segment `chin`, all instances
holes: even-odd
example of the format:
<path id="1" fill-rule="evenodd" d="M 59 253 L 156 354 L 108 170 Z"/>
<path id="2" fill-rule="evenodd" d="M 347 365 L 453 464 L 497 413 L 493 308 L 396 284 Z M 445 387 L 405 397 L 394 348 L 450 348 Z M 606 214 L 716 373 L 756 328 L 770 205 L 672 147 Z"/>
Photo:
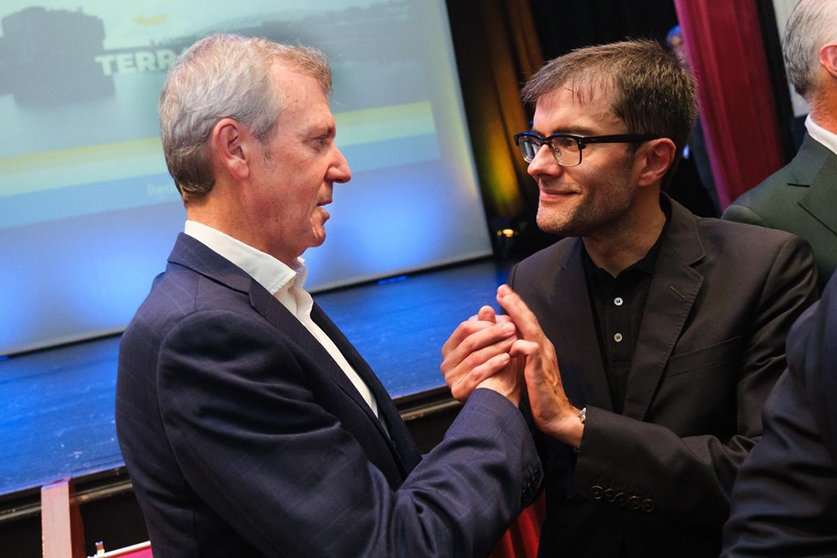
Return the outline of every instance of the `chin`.
<path id="1" fill-rule="evenodd" d="M 309 247 L 319 247 L 324 243 L 326 239 L 326 235 L 325 231 L 316 232 L 311 243 Z"/>

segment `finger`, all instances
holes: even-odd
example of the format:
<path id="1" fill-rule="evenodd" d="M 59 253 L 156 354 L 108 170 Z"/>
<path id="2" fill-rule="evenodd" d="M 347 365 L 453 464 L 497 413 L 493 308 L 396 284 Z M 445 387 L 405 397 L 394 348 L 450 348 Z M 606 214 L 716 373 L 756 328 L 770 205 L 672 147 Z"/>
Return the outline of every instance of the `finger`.
<path id="1" fill-rule="evenodd" d="M 473 370 L 478 368 L 486 362 L 499 354 L 507 353 L 516 339 L 517 338 L 513 336 L 468 353 L 462 356 L 460 360 L 453 360 L 460 355 L 450 356 L 443 365 L 442 369 L 446 379 L 446 383 L 451 384 L 461 377 L 470 374 Z"/>
<path id="2" fill-rule="evenodd" d="M 452 395 L 458 400 L 464 400 L 485 380 L 502 371 L 510 362 L 510 357 L 506 351 L 493 356 L 480 365 L 474 368 L 467 374 L 460 377 L 454 384 L 450 386 Z"/>
<path id="3" fill-rule="evenodd" d="M 475 330 L 467 325 L 461 326 L 462 330 L 472 330 L 465 338 L 459 337 L 459 343 L 455 342 L 453 336 L 443 348 L 443 355 L 445 359 L 458 363 L 464 359 L 467 355 L 504 339 L 508 339 L 514 335 L 516 330 L 514 324 L 510 323 L 502 324 L 491 324 L 490 327 L 482 327 Z M 483 324 L 488 322 L 477 322 Z"/>
<path id="4" fill-rule="evenodd" d="M 490 306 L 485 305 L 481 307 L 477 315 L 478 319 L 489 322 L 496 322 L 496 313 L 494 309 Z"/>
<path id="5" fill-rule="evenodd" d="M 442 355 L 446 355 L 462 343 L 468 337 L 478 331 L 495 326 L 496 324 L 492 322 L 488 322 L 476 319 L 472 317 L 461 323 L 454 331 L 442 347 Z"/>
<path id="6" fill-rule="evenodd" d="M 511 346 L 508 353 L 513 357 L 523 356 L 528 357 L 537 353 L 539 349 L 539 345 L 535 342 L 522 339 L 517 339 Z"/>
<path id="7" fill-rule="evenodd" d="M 542 331 L 536 317 L 517 294 L 507 285 L 502 285 L 498 288 L 497 295 L 497 301 L 508 314 L 521 333 L 524 339 L 532 341 L 536 340 L 541 336 Z"/>

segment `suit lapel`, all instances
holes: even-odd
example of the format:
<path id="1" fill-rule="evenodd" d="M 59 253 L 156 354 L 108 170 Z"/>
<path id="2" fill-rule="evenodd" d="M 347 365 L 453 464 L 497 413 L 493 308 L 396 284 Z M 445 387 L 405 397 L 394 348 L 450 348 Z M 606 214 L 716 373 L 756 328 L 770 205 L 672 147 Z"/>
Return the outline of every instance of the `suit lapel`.
<path id="1" fill-rule="evenodd" d="M 794 168 L 798 167 L 803 174 L 801 182 L 809 187 L 808 193 L 799 201 L 799 205 L 807 212 L 829 229 L 832 233 L 837 234 L 837 189 L 837 156 L 825 147 L 806 135 L 804 142 L 797 157 L 799 161 L 794 160 Z"/>
<path id="2" fill-rule="evenodd" d="M 252 281 L 250 295 L 252 307 L 278 329 L 286 333 L 298 346 L 301 351 L 315 361 L 322 370 L 326 371 L 329 379 L 333 382 L 365 413 L 382 435 L 387 436 L 380 422 L 352 382 L 317 339 L 274 297 L 258 283 Z M 329 320 L 330 328 L 323 328 L 324 332 L 330 337 L 366 383 L 373 388 L 351 360 L 346 349 L 348 343 L 342 335 L 336 336 L 337 329 Z M 315 320 L 322 327 L 323 312 L 319 311 L 319 322 Z M 372 389 L 378 399 L 379 395 Z"/>
<path id="3" fill-rule="evenodd" d="M 581 239 L 576 239 L 563 260 L 554 285 L 551 286 L 554 301 L 549 307 L 563 309 L 554 315 L 554 320 L 546 319 L 555 324 L 557 329 L 555 333 L 550 332 L 549 337 L 561 343 L 556 349 L 565 389 L 569 398 L 577 405 L 589 405 L 608 410 L 613 408 L 594 321 L 583 263 L 583 247 Z M 572 375 L 569 371 L 578 371 Z"/>
<path id="4" fill-rule="evenodd" d="M 405 459 L 394 447 L 392 441 L 383 428 L 379 420 L 346 375 L 324 347 L 314 337 L 279 301 L 241 269 L 193 238 L 181 233 L 169 258 L 171 262 L 191 269 L 232 289 L 249 295 L 251 306 L 271 324 L 288 335 L 297 345 L 302 353 L 308 355 L 326 374 L 368 417 L 389 445 L 400 468 L 405 469 L 405 461 L 414 466 L 413 459 L 405 443 Z M 372 391 L 378 403 L 380 414 L 385 408 L 387 425 L 396 424 L 393 428 L 401 435 L 406 428 L 401 420 L 395 421 L 390 415 L 394 412 L 398 416 L 390 398 L 372 371 L 336 327 L 315 303 L 312 318 L 334 342 Z"/>
<path id="5" fill-rule="evenodd" d="M 415 446 L 413 438 L 400 416 L 389 394 L 374 372 L 341 331 L 330 319 L 320 307 L 315 303 L 312 312 L 312 318 L 334 342 L 347 360 L 370 389 L 376 399 L 380 421 L 369 411 L 377 426 L 388 441 L 405 475 L 419 462 L 420 456 Z M 389 435 L 382 429 L 381 420 L 385 423 Z"/>
<path id="6" fill-rule="evenodd" d="M 642 420 L 646 414 L 670 357 L 703 282 L 703 276 L 690 266 L 704 257 L 704 250 L 699 238 L 695 218 L 681 206 L 672 201 L 672 213 L 666 237 L 661 245 L 652 279 L 629 374 L 623 415 Z"/>

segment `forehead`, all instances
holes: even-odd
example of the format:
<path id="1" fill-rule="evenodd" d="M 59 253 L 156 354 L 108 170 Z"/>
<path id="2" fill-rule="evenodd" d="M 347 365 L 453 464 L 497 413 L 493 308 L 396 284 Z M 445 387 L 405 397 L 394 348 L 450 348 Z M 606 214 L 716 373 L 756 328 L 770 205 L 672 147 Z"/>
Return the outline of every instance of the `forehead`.
<path id="1" fill-rule="evenodd" d="M 280 120 L 296 122 L 302 125 L 328 125 L 334 121 L 327 95 L 317 79 L 312 76 L 303 73 L 281 62 L 274 62 L 271 67 L 275 86 L 277 90 L 280 102 L 284 107 L 280 116 Z"/>
<path id="2" fill-rule="evenodd" d="M 533 129 L 543 134 L 583 132 L 587 134 L 617 133 L 625 129 L 625 124 L 615 113 L 612 107 L 612 88 L 593 85 L 594 84 L 564 84 L 538 98 L 533 123 Z"/>

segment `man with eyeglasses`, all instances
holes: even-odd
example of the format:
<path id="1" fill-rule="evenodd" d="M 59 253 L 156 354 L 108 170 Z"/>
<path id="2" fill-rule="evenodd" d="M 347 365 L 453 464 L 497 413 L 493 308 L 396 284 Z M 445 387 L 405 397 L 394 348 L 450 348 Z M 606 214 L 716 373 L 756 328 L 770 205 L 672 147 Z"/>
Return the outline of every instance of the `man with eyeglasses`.
<path id="1" fill-rule="evenodd" d="M 785 365 L 784 338 L 795 318 L 814 300 L 816 277 L 808 244 L 787 233 L 695 216 L 660 192 L 688 138 L 696 113 L 693 79 L 672 54 L 653 41 L 631 41 L 580 49 L 547 63 L 523 88 L 524 100 L 536 103 L 532 130 L 514 136 L 540 191 L 537 221 L 541 229 L 566 238 L 522 261 L 510 272 L 509 285 L 498 289 L 498 302 L 509 316 L 496 316 L 489 306 L 458 327 L 443 348 L 445 378 L 455 397 L 465 400 L 476 382 L 507 365 L 521 367 L 526 378 L 529 404 L 544 465 L 547 515 L 541 536 L 540 556 L 606 557 L 627 556 L 718 556 L 731 488 L 737 469 L 761 434 L 761 406 Z M 517 340 L 506 350 L 488 325 L 511 319 L 517 327 Z"/>

